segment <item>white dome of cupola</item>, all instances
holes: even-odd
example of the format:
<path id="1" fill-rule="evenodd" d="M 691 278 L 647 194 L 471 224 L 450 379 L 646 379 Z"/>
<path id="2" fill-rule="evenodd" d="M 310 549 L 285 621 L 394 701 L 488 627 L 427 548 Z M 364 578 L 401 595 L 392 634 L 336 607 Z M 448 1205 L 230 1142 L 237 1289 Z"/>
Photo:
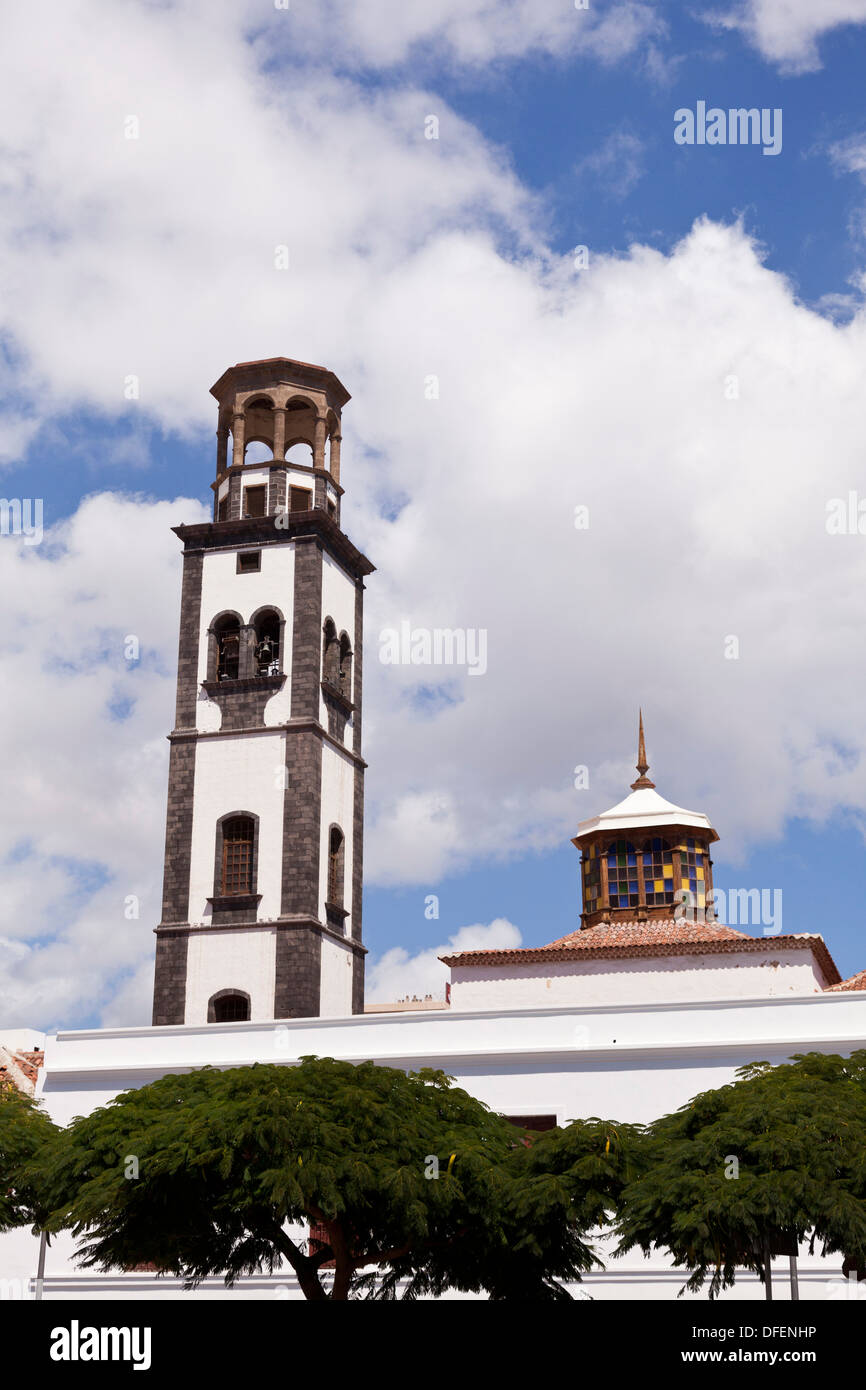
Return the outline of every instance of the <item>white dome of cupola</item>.
<path id="1" fill-rule="evenodd" d="M 581 823 L 572 842 L 581 850 L 583 902 L 582 927 L 591 927 L 603 923 L 631 922 L 678 915 L 702 922 L 712 917 L 712 864 L 708 847 L 719 838 L 706 815 L 677 806 L 661 796 L 648 776 L 642 713 L 639 717 L 638 777 L 626 798 L 602 813 Z"/>

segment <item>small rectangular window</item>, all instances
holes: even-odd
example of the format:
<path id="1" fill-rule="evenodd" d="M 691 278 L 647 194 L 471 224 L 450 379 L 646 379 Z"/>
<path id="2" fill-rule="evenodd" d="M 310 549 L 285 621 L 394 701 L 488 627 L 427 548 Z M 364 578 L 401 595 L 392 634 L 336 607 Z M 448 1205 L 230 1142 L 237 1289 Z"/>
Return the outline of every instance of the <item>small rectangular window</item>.
<path id="1" fill-rule="evenodd" d="M 219 501 L 218 508 L 218 521 L 226 521 L 228 517 L 228 493 Z"/>
<path id="2" fill-rule="evenodd" d="M 312 493 L 310 489 L 294 486 L 290 486 L 290 512 L 298 512 L 312 510 Z"/>
<path id="3" fill-rule="evenodd" d="M 244 517 L 261 517 L 265 515 L 267 489 L 265 485 L 247 487 L 244 491 Z"/>
<path id="4" fill-rule="evenodd" d="M 246 573 L 259 572 L 261 568 L 261 551 L 244 551 L 237 554 L 237 573 Z"/>

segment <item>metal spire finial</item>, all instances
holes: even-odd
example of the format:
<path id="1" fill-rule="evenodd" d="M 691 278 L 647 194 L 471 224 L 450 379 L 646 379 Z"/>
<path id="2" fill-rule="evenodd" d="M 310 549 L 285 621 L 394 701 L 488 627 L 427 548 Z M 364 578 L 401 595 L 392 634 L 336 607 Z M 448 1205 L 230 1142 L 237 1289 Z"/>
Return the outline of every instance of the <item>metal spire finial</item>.
<path id="1" fill-rule="evenodd" d="M 631 785 L 632 790 L 648 787 L 653 789 L 655 785 L 646 775 L 649 767 L 646 754 L 645 739 L 641 708 L 639 712 L 639 733 L 638 756 L 636 767 L 640 777 Z"/>

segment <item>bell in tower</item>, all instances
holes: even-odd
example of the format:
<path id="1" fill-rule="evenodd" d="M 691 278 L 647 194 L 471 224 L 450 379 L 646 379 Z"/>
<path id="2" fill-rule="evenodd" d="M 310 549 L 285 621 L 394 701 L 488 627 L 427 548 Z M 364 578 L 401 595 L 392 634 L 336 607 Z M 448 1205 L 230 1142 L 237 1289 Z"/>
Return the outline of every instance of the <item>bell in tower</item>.
<path id="1" fill-rule="evenodd" d="M 345 1015 L 363 1011 L 362 885 L 363 881 L 363 761 L 361 750 L 364 579 L 374 568 L 340 529 L 341 412 L 350 395 L 331 371 L 310 364 L 279 358 L 230 367 L 211 390 L 219 405 L 213 522 L 174 528 L 184 546 L 176 717 L 171 735 L 163 906 L 158 928 L 153 1023 L 177 1024 Z"/>

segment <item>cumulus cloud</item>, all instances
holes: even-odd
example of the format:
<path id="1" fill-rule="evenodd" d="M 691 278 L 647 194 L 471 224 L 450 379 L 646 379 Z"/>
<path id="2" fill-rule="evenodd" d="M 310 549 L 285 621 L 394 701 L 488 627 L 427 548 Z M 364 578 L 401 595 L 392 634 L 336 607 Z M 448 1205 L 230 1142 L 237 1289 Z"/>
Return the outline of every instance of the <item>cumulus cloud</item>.
<path id="1" fill-rule="evenodd" d="M 407 62 L 422 63 L 433 53 L 451 63 L 475 66 L 528 54 L 583 55 L 606 64 L 615 63 L 663 37 L 666 28 L 655 7 L 644 0 L 596 0 L 582 7 L 559 0 L 438 0 L 432 4 L 407 4 L 402 0 L 298 0 L 293 0 L 291 13 L 265 30 L 265 42 L 287 45 L 292 52 L 334 64 L 350 64 L 388 68 Z M 259 6 L 247 6 L 248 19 L 261 22 Z"/>
<path id="2" fill-rule="evenodd" d="M 840 26 L 866 24 L 866 0 L 774 0 L 742 0 L 732 11 L 708 11 L 706 16 L 715 26 L 740 30 L 765 58 L 778 64 L 787 72 L 800 73 L 817 70 L 821 65 L 819 42 L 824 35 Z"/>
<path id="3" fill-rule="evenodd" d="M 449 970 L 438 957 L 456 951 L 503 948 L 514 949 L 522 944 L 521 931 L 506 918 L 498 918 L 487 925 L 475 924 L 461 928 L 444 943 L 424 949 L 414 954 L 401 947 L 390 949 L 367 967 L 366 997 L 369 1002 L 387 1003 L 414 997 L 423 1000 L 428 994 L 438 1000 L 445 1000 L 445 984 L 449 978 Z"/>
<path id="4" fill-rule="evenodd" d="M 153 927 L 159 919 L 167 769 L 166 734 L 172 725 L 181 551 L 170 525 L 205 518 L 202 506 L 192 501 L 158 502 L 104 495 L 86 499 L 72 519 L 49 529 L 38 547 L 9 536 L 0 539 L 0 707 L 3 711 L 5 792 L 0 813 L 2 832 L 3 923 L 0 956 L 4 1021 L 11 1026 L 72 1024 L 111 1004 L 114 982 L 139 969 L 152 980 Z"/>

